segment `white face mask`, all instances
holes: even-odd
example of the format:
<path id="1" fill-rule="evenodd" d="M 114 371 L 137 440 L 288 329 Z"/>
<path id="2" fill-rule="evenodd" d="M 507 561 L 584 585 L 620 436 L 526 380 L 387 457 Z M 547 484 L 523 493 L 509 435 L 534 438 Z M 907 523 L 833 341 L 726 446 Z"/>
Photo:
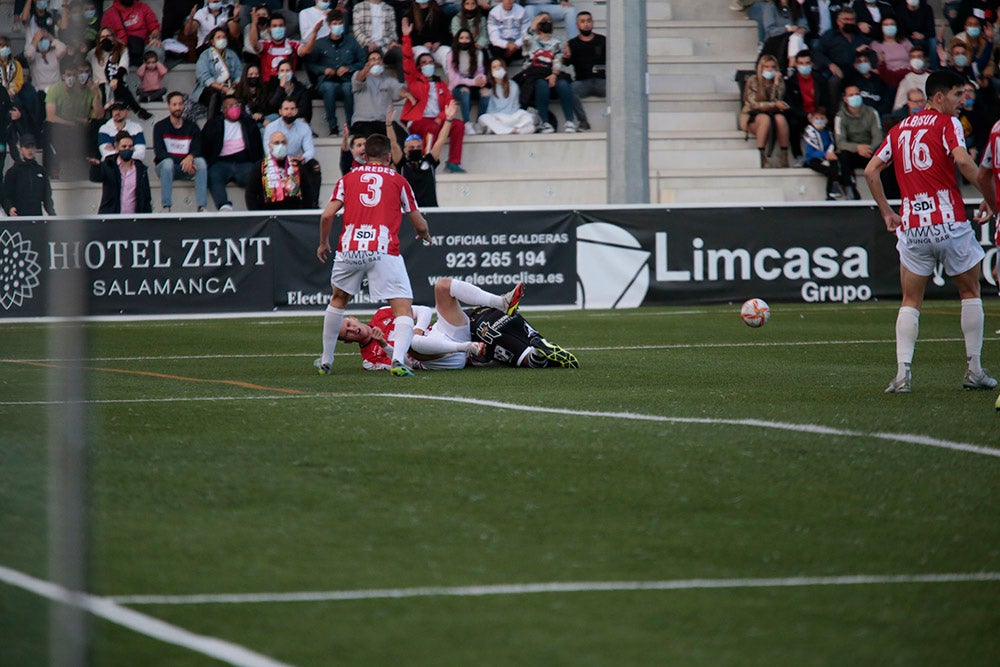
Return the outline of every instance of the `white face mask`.
<path id="1" fill-rule="evenodd" d="M 421 72 L 425 77 L 429 78 L 433 76 L 435 71 L 435 65 L 431 64 L 426 64 L 420 67 Z"/>
<path id="2" fill-rule="evenodd" d="M 286 157 L 288 148 L 286 144 L 278 143 L 271 146 L 271 153 L 274 158 L 278 159 L 282 159 Z"/>
<path id="3" fill-rule="evenodd" d="M 496 69 L 492 71 L 494 79 L 498 80 L 502 80 L 506 75 L 506 69 Z"/>
<path id="4" fill-rule="evenodd" d="M 911 68 L 919 71 L 924 69 L 925 63 L 923 59 L 918 58 L 914 58 L 910 60 L 910 64 Z"/>
<path id="5" fill-rule="evenodd" d="M 225 39 L 218 39 L 213 42 L 215 47 L 218 51 L 222 51 L 226 49 L 228 45 L 228 41 Z"/>
<path id="6" fill-rule="evenodd" d="M 776 75 L 776 71 L 772 70 L 763 70 L 762 73 L 762 77 L 767 80 L 773 80 Z"/>
<path id="7" fill-rule="evenodd" d="M 827 121 L 823 119 L 816 119 L 812 121 L 813 127 L 821 132 L 827 126 Z"/>
<path id="8" fill-rule="evenodd" d="M 907 4 L 911 9 L 915 9 L 919 7 L 920 3 L 920 0 L 907 0 Z"/>
<path id="9" fill-rule="evenodd" d="M 375 64 L 370 69 L 370 73 L 375 76 L 381 76 L 384 72 L 384 66 L 380 64 Z"/>

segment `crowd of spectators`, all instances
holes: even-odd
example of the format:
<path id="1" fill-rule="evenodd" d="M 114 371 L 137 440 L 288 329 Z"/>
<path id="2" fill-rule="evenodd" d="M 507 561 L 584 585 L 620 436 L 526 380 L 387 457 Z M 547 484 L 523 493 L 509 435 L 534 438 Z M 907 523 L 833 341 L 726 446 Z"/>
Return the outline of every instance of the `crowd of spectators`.
<path id="1" fill-rule="evenodd" d="M 100 213 L 148 211 L 148 171 L 155 171 L 161 185 L 160 209 L 172 210 L 174 180 L 194 180 L 198 210 L 207 210 L 209 194 L 220 211 L 234 208 L 225 188 L 231 183 L 245 188 L 248 208 L 316 207 L 322 176 L 313 141 L 312 119 L 313 99 L 321 100 L 330 137 L 344 132 L 346 143 L 387 131 L 399 148 L 398 168 L 419 180 L 433 202 L 433 174 L 447 143 L 446 170 L 462 173 L 463 138 L 470 134 L 553 133 L 561 123 L 549 107 L 557 101 L 566 133 L 590 129 L 580 98 L 604 95 L 606 39 L 593 32 L 593 18 L 567 0 L 260 0 L 248 4 L 232 0 L 172 0 L 163 3 L 162 24 L 145 0 L 17 0 L 14 30 L 24 35 L 24 49 L 15 54 L 9 35 L 0 39 L 0 175 L 9 155 L 14 166 L 30 159 L 46 181 L 91 179 L 105 184 Z M 195 64 L 194 89 L 168 92 L 169 66 L 185 60 Z M 150 103 L 166 104 L 167 116 L 147 129 Z M 386 109 L 402 101 L 402 113 L 385 126 Z M 5 206 L 5 212 L 13 216 L 36 207 Z M 33 140 L 32 150 L 22 151 L 24 135 Z M 125 186 L 129 193 L 124 198 L 111 190 Z M 147 157 L 147 135 L 153 137 L 153 149 Z"/>
<path id="2" fill-rule="evenodd" d="M 971 156 L 981 155 L 991 128 L 1000 111 L 1000 83 L 996 29 L 1000 0 L 964 0 L 944 3 L 945 20 L 938 28 L 934 10 L 926 0 L 856 0 L 850 2 L 831 0 L 736 0 L 732 8 L 743 10 L 759 24 L 760 51 L 756 70 L 744 80 L 739 127 L 757 140 L 762 167 L 772 167 L 776 150 L 778 166 L 806 166 L 828 177 L 827 198 L 859 198 L 854 173 L 868 162 L 889 127 L 911 114 L 920 112 L 926 102 L 924 85 L 931 70 L 950 69 L 967 81 L 961 118 Z M 888 193 L 895 191 L 890 170 L 883 177 Z"/>

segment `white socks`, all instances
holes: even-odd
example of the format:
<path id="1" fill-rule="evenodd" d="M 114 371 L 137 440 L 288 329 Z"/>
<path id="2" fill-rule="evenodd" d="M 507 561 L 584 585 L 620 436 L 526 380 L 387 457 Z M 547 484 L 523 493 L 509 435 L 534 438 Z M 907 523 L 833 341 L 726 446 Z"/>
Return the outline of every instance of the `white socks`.
<path id="1" fill-rule="evenodd" d="M 409 316 L 397 316 L 394 321 L 394 346 L 392 360 L 404 366 L 406 355 L 410 348 L 413 337 L 414 322 L 413 318 Z"/>
<path id="2" fill-rule="evenodd" d="M 323 348 L 321 363 L 327 365 L 333 365 L 334 352 L 344 317 L 344 310 L 337 308 L 328 305 L 325 312 L 322 338 Z"/>
<path id="3" fill-rule="evenodd" d="M 981 372 L 981 356 L 984 334 L 984 312 L 981 298 L 975 299 L 962 299 L 961 304 L 961 326 L 964 337 L 969 370 L 976 372 Z"/>
<path id="4" fill-rule="evenodd" d="M 457 352 L 466 352 L 470 344 L 457 342 L 448 339 L 443 336 L 435 336 L 414 336 L 411 343 L 411 349 L 419 354 L 432 355 L 445 354 Z"/>
<path id="5" fill-rule="evenodd" d="M 485 291 L 474 285 L 457 279 L 452 279 L 450 290 L 450 295 L 459 301 L 466 304 L 476 306 L 487 306 L 502 310 L 504 309 L 504 297 L 500 295 L 495 295 Z"/>
<path id="6" fill-rule="evenodd" d="M 920 311 L 916 308 L 904 306 L 899 309 L 896 324 L 896 350 L 898 367 L 897 378 L 905 375 L 906 370 L 912 362 L 916 342 L 918 334 Z"/>

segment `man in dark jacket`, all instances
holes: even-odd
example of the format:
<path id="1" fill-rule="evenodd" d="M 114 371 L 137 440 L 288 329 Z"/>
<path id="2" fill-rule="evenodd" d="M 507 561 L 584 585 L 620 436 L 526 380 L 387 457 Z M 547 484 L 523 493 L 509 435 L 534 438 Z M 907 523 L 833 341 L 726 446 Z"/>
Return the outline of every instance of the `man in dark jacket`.
<path id="1" fill-rule="evenodd" d="M 329 38 L 318 40 L 312 53 L 306 58 L 306 67 L 311 76 L 316 82 L 316 88 L 323 100 L 330 135 L 337 135 L 339 128 L 336 113 L 336 99 L 340 97 L 344 106 L 344 114 L 348 124 L 352 124 L 353 108 L 352 75 L 365 65 L 367 55 L 353 37 L 345 33 L 345 25 L 343 13 L 338 9 L 334 9 L 329 12 L 328 21 L 330 28 Z"/>
<path id="2" fill-rule="evenodd" d="M 7 215 L 20 217 L 41 216 L 43 207 L 48 215 L 55 215 L 50 182 L 44 170 L 35 160 L 35 154 L 37 143 L 33 135 L 25 134 L 21 139 L 19 150 L 21 159 L 8 170 L 3 185 L 2 206 Z"/>
<path id="3" fill-rule="evenodd" d="M 242 112 L 241 105 L 235 96 L 225 96 L 222 104 L 221 113 L 208 120 L 202 130 L 202 152 L 208 164 L 208 188 L 219 211 L 233 211 L 232 201 L 227 197 L 226 186 L 231 180 L 241 187 L 246 187 L 253 166 L 263 158 L 263 150 L 261 133 L 252 118 Z"/>
<path id="4" fill-rule="evenodd" d="M 826 83 L 814 68 L 810 51 L 802 50 L 794 57 L 794 70 L 785 80 L 786 89 L 784 101 L 790 106 L 786 114 L 789 123 L 791 152 L 796 159 L 802 156 L 801 137 L 808 124 L 808 116 L 818 108 L 831 109 L 829 89 Z"/>
<path id="5" fill-rule="evenodd" d="M 151 213 L 151 193 L 147 169 L 142 162 L 134 159 L 134 139 L 128 132 L 123 130 L 115 136 L 114 146 L 117 152 L 100 161 L 91 157 L 90 180 L 103 183 L 101 203 L 98 212 L 102 214 L 118 214 Z"/>
<path id="6" fill-rule="evenodd" d="M 856 13 L 850 9 L 842 9 L 837 16 L 836 26 L 822 35 L 813 50 L 813 59 L 817 67 L 828 81 L 831 100 L 836 101 L 840 99 L 843 81 L 855 73 L 854 68 L 855 57 L 861 47 L 869 45 L 872 40 L 858 31 Z"/>

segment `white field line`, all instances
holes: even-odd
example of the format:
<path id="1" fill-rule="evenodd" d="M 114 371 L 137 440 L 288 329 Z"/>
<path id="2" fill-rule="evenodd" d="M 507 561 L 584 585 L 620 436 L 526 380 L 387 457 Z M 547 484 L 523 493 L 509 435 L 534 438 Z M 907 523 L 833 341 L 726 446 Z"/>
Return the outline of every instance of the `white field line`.
<path id="1" fill-rule="evenodd" d="M 74 591 L 0 565 L 0 581 L 50 600 L 73 606 L 106 620 L 152 638 L 240 667 L 290 667 L 285 664 L 236 644 L 210 636 L 196 634 L 131 609 L 127 609 L 111 599 Z"/>
<path id="2" fill-rule="evenodd" d="M 313 602 L 438 597 L 470 597 L 554 593 L 650 591 L 764 588 L 782 588 L 824 586 L 908 584 L 987 582 L 1000 582 L 1000 572 L 966 573 L 883 575 L 848 575 L 844 576 L 728 579 L 691 579 L 652 581 L 553 582 L 444 587 L 431 587 L 330 591 L 311 591 L 276 593 L 169 595 L 139 595 L 109 596 L 108 600 L 127 605 L 178 605 Z"/>
<path id="3" fill-rule="evenodd" d="M 784 347 L 895 344 L 894 339 L 880 339 L 834 340 L 808 341 L 786 341 L 672 344 L 657 345 L 572 347 L 573 351 L 642 351 L 664 349 L 703 349 L 765 347 Z M 228 354 L 218 355 L 184 355 L 105 357 L 89 357 L 83 360 L 87 362 L 132 361 L 162 361 L 185 360 L 284 358 L 294 358 L 315 357 L 317 352 L 295 353 Z M 0 358 L 0 362 L 63 363 L 77 361 L 70 359 L 39 358 L 35 359 L 4 359 Z M 961 337 L 920 339 L 920 344 L 941 343 L 955 343 L 964 342 Z M 360 353 L 352 346 L 338 350 L 337 356 L 356 356 Z M 1000 341 L 1000 337 L 985 337 L 983 342 Z"/>
<path id="4" fill-rule="evenodd" d="M 509 403 L 464 397 L 441 396 L 394 393 L 325 393 L 294 395 L 269 395 L 234 397 L 187 397 L 144 399 L 102 399 L 82 401 L 83 405 L 124 404 L 266 400 L 353 398 L 382 398 L 450 402 L 502 409 L 569 416 L 680 424 L 695 424 L 711 426 L 738 426 L 853 438 L 868 438 L 909 444 L 913 444 L 1000 458 L 1000 449 L 967 443 L 939 439 L 919 434 L 856 431 L 813 424 L 801 424 L 750 419 L 738 419 L 675 417 L 622 412 L 589 411 Z M 63 402 L 35 401 L 2 401 L 0 407 L 61 405 Z"/>

